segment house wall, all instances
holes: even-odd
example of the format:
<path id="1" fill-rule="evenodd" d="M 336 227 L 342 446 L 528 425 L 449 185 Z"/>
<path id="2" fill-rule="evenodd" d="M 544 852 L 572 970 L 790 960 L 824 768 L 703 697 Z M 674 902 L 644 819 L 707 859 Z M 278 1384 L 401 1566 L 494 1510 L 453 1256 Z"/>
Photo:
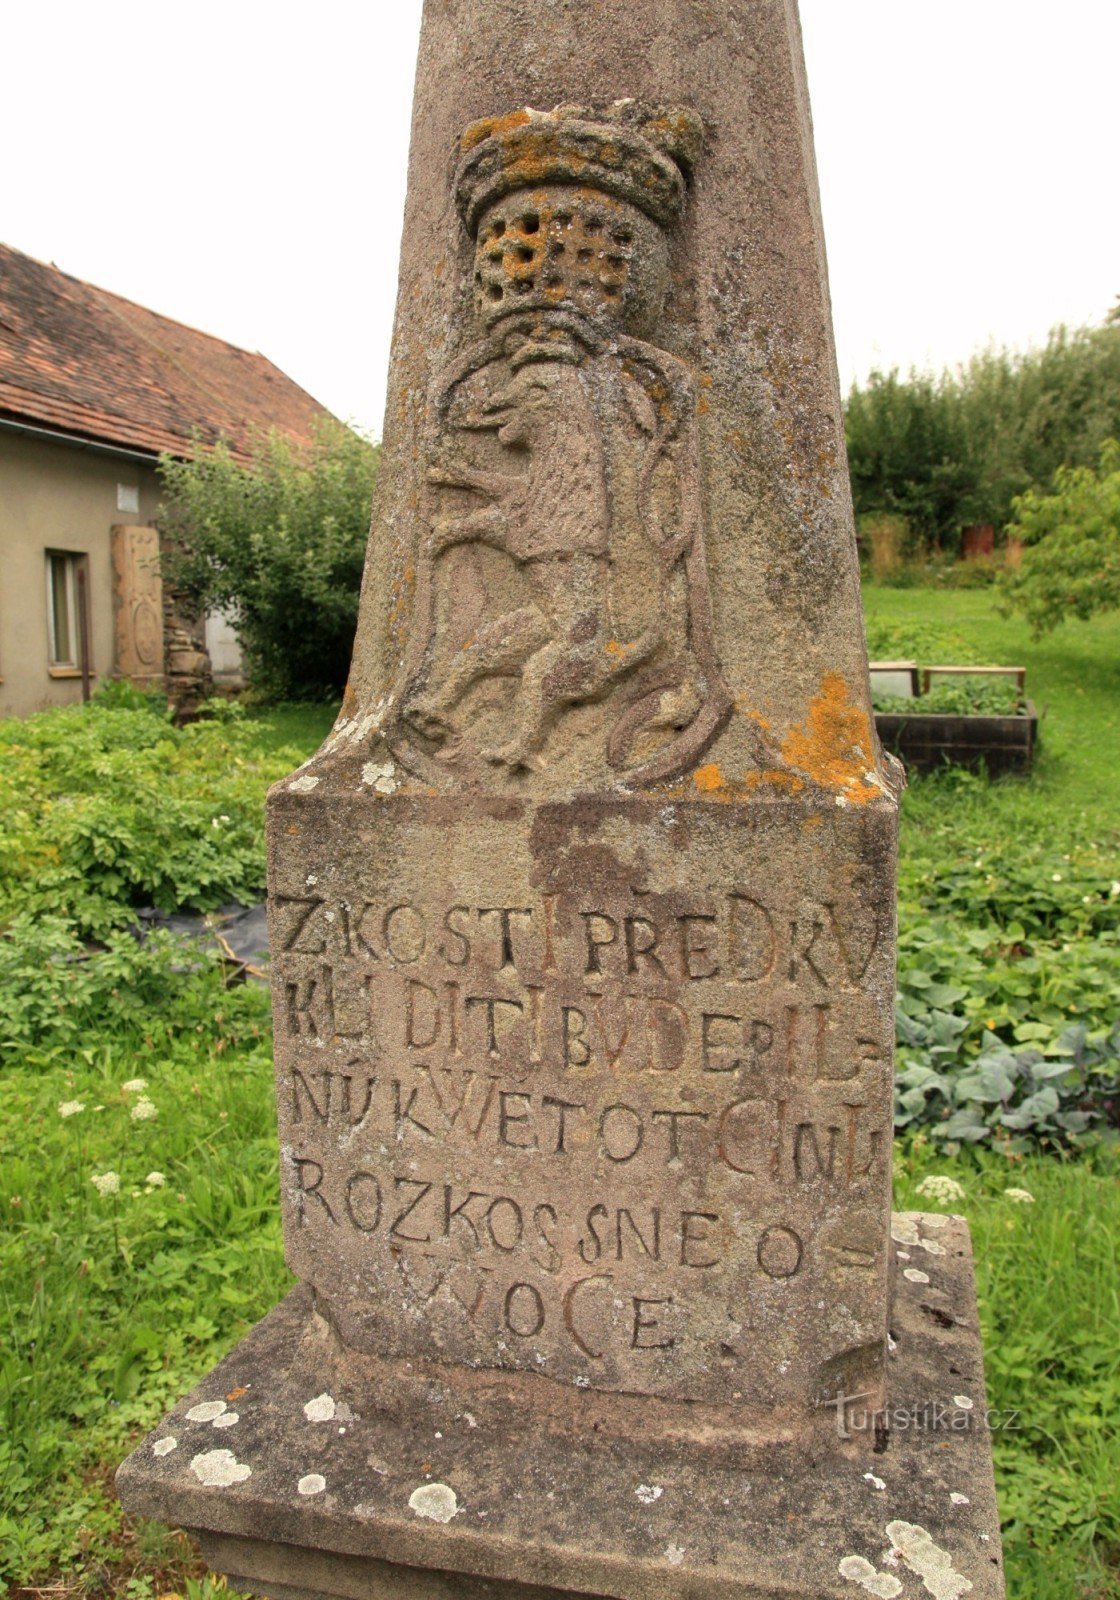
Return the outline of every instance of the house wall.
<path id="1" fill-rule="evenodd" d="M 113 671 L 115 642 L 111 529 L 114 524 L 153 524 L 160 494 L 155 469 L 141 462 L 0 431 L 0 716 L 22 715 L 82 698 L 79 674 L 62 675 L 50 668 L 45 552 L 55 549 L 87 555 L 92 665 L 98 681 Z M 118 484 L 139 489 L 139 511 L 118 509 Z"/>

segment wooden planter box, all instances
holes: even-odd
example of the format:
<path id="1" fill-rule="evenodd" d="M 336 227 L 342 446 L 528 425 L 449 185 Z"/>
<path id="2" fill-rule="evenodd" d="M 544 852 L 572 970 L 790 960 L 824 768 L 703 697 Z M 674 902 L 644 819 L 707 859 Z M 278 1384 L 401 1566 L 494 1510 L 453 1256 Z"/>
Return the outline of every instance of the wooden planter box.
<path id="1" fill-rule="evenodd" d="M 1029 772 L 1037 739 L 1038 717 L 1032 701 L 1027 701 L 1025 714 L 999 716 L 985 715 L 925 714 L 916 709 L 913 713 L 875 713 L 876 728 L 883 746 L 900 757 L 908 768 L 927 773 L 946 763 L 972 767 L 985 765 L 992 775 Z"/>

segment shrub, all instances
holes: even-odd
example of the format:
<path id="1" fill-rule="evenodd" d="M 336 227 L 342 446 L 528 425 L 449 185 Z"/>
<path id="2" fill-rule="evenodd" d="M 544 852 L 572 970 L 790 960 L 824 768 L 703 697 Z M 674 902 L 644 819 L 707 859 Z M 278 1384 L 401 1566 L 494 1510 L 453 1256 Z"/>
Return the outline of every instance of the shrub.
<path id="1" fill-rule="evenodd" d="M 159 469 L 164 491 L 164 517 L 169 537 L 168 572 L 173 583 L 200 609 L 220 608 L 232 618 L 255 686 L 275 698 L 318 698 L 342 692 L 349 668 L 378 458 L 377 449 L 350 429 L 330 420 L 320 425 L 309 453 L 303 454 L 277 432 L 259 440 L 251 466 L 238 464 L 225 446 L 198 451 L 192 461 L 162 457 Z"/>
<path id="2" fill-rule="evenodd" d="M 1098 471 L 1088 467 L 1061 467 L 1056 471 L 1050 493 L 1029 492 L 1015 501 L 1015 519 L 1010 531 L 1024 543 L 1020 568 L 1009 570 L 1003 581 L 1003 592 L 1008 608 L 1024 613 L 1036 636 L 1052 629 L 1069 616 L 1082 620 L 1120 606 L 1120 443 L 1111 439 L 1102 446 Z"/>

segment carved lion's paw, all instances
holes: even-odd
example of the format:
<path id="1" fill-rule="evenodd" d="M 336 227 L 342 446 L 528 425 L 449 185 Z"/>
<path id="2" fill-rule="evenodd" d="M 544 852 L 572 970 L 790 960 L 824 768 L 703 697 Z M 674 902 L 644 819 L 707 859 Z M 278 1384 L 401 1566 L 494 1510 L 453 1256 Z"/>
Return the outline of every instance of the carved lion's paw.
<path id="1" fill-rule="evenodd" d="M 435 741 L 444 739 L 455 733 L 456 729 L 449 715 L 432 697 L 420 696 L 410 702 L 404 709 L 402 715 L 404 721 L 423 737 Z"/>

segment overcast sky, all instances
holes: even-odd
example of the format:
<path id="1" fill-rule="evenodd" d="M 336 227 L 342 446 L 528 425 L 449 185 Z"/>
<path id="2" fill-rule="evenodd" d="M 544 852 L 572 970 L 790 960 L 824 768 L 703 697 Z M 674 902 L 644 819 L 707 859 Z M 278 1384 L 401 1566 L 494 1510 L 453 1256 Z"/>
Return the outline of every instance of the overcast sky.
<path id="1" fill-rule="evenodd" d="M 265 354 L 337 414 L 380 434 L 395 291 L 412 85 L 421 0 L 322 0 L 296 7 L 285 0 L 193 0 L 190 6 L 141 0 L 6 7 L 5 11 L 0 240 L 154 309 Z M 1053 323 L 1100 322 L 1120 291 L 1120 209 L 1116 196 L 1120 9 L 1115 0 L 939 0 L 801 0 L 841 370 L 845 384 L 876 366 L 952 365 L 989 340 L 1021 347 L 1042 340 Z"/>

